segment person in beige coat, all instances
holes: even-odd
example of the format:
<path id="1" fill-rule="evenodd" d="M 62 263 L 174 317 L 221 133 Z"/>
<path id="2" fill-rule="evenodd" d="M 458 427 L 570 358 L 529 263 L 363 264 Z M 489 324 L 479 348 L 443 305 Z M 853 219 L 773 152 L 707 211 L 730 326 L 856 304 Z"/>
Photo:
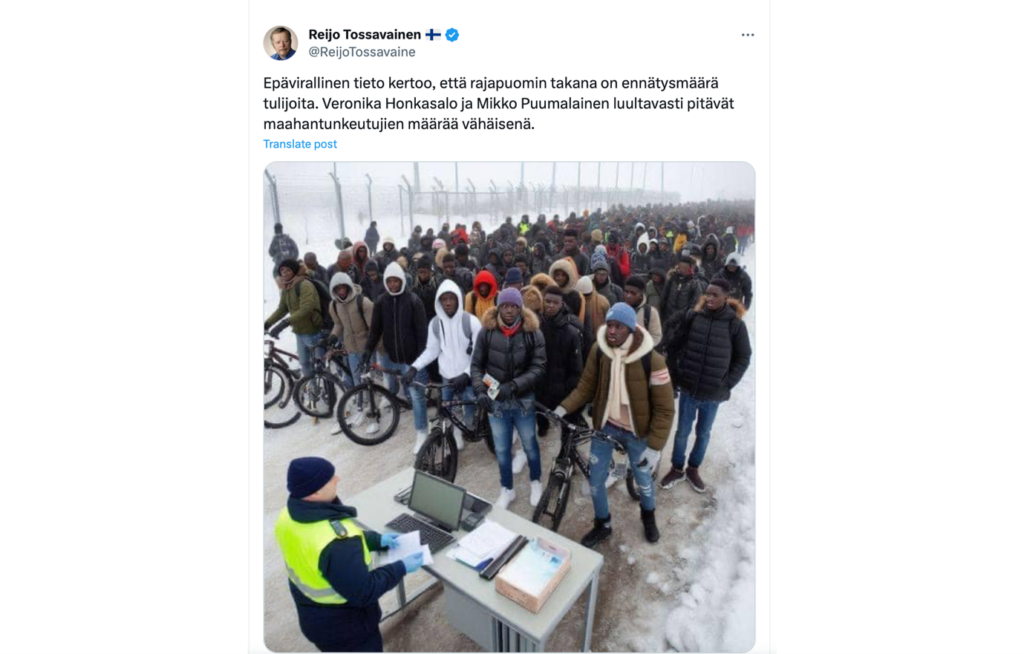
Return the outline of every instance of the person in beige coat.
<path id="1" fill-rule="evenodd" d="M 363 295 L 361 287 L 353 282 L 347 273 L 336 273 L 331 277 L 330 288 L 332 299 L 328 311 L 334 326 L 328 339 L 331 346 L 336 346 L 340 341 L 347 353 L 346 360 L 349 370 L 344 375 L 345 384 L 354 385 L 358 382 L 352 376 L 359 367 L 362 357 L 366 350 L 369 331 L 369 322 L 372 317 L 374 303 L 367 297 Z M 360 413 L 349 418 L 349 424 L 356 426 L 362 423 L 364 416 Z M 374 433 L 378 430 L 372 424 L 367 427 L 367 433 Z M 340 422 L 331 433 L 336 434 L 341 432 Z"/>

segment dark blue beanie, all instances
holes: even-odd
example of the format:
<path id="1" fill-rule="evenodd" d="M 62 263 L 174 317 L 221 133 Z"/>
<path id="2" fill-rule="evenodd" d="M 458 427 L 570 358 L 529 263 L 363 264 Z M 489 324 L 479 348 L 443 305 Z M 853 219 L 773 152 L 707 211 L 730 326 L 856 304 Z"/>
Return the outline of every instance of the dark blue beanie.
<path id="1" fill-rule="evenodd" d="M 328 460 L 318 457 L 305 457 L 292 460 L 289 466 L 287 474 L 287 489 L 292 497 L 304 498 L 318 491 L 332 479 L 335 473 L 335 468 Z"/>
<path id="2" fill-rule="evenodd" d="M 515 283 L 523 283 L 523 279 L 522 274 L 518 267 L 511 267 L 507 270 L 504 282 L 505 286 Z"/>

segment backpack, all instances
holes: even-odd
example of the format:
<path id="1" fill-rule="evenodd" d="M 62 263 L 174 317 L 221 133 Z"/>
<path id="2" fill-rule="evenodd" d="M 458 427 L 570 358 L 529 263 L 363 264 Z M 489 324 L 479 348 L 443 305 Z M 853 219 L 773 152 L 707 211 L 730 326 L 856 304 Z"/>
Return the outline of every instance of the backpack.
<path id="1" fill-rule="evenodd" d="M 354 299 L 355 304 L 359 317 L 364 324 L 367 330 L 369 330 L 369 324 L 365 316 L 365 312 L 363 304 L 366 296 L 362 293 L 358 293 Z M 341 310 L 336 308 L 336 313 L 341 316 Z"/>
<path id="2" fill-rule="evenodd" d="M 472 355 L 474 345 L 472 335 L 470 314 L 463 310 L 461 320 L 463 332 L 469 342 L 466 353 L 468 355 Z M 431 323 L 431 328 L 436 339 L 440 340 L 441 336 L 440 319 L 436 318 Z"/>
<path id="3" fill-rule="evenodd" d="M 651 312 L 652 308 L 650 304 L 645 304 L 643 307 L 643 328 L 648 329 L 652 311 Z M 649 377 L 649 371 L 648 374 Z"/>
<path id="4" fill-rule="evenodd" d="M 321 317 L 320 329 L 333 329 L 333 322 L 330 317 L 329 310 L 329 306 L 332 301 L 330 293 L 324 283 L 307 277 L 305 281 L 312 284 L 317 294 L 319 301 L 319 310 Z"/>

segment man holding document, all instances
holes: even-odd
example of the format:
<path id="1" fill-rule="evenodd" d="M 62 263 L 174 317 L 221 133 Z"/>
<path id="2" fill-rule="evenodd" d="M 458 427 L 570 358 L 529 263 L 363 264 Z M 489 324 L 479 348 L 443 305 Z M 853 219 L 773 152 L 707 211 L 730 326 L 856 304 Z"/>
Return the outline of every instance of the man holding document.
<path id="1" fill-rule="evenodd" d="M 378 601 L 383 594 L 396 587 L 404 576 L 420 568 L 423 563 L 423 552 L 416 552 L 398 561 L 371 569 L 371 552 L 385 550 L 398 545 L 397 536 L 362 530 L 355 522 L 356 509 L 343 504 L 337 496 L 338 477 L 332 464 L 320 457 L 305 457 L 292 460 L 287 473 L 288 502 L 279 515 L 275 529 L 275 534 L 283 556 L 289 580 L 289 587 L 297 608 L 300 630 L 320 651 L 384 651 L 379 625 L 382 613 Z"/>

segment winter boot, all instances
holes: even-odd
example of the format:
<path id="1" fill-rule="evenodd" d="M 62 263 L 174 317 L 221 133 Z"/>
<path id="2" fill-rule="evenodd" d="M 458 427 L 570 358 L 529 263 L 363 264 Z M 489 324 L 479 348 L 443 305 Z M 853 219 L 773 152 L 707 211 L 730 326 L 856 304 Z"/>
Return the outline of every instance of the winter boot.
<path id="1" fill-rule="evenodd" d="M 656 523 L 655 512 L 653 509 L 649 511 L 641 509 L 641 517 L 644 529 L 645 536 L 648 542 L 653 543 L 657 543 L 660 537 L 660 533 Z"/>
<path id="2" fill-rule="evenodd" d="M 662 479 L 659 484 L 662 489 L 670 489 L 686 477 L 683 470 L 674 466 L 672 466 L 667 474 Z"/>
<path id="3" fill-rule="evenodd" d="M 604 540 L 610 536 L 612 532 L 611 519 L 610 515 L 604 519 L 594 519 L 594 528 L 582 537 L 581 544 L 588 548 L 593 549 Z"/>
<path id="4" fill-rule="evenodd" d="M 418 453 L 425 442 L 427 438 L 428 434 L 425 432 L 417 432 L 415 444 L 413 450 L 412 449 L 413 454 L 418 454 Z"/>
<path id="5" fill-rule="evenodd" d="M 698 472 L 698 469 L 694 467 L 687 467 L 685 475 L 686 475 L 686 479 L 691 487 L 698 493 L 705 493 L 706 487 Z"/>

